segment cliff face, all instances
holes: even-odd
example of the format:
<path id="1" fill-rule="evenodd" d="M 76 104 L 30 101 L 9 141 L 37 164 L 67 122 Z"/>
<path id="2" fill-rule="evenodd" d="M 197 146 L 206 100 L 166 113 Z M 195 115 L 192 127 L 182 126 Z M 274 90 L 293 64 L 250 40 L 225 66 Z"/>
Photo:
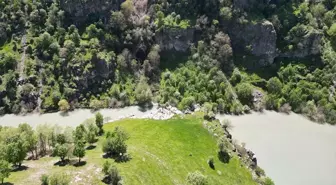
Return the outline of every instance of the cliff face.
<path id="1" fill-rule="evenodd" d="M 188 50 L 191 44 L 194 40 L 194 36 L 195 30 L 194 28 L 183 29 L 173 28 L 164 28 L 160 31 L 156 33 L 155 37 L 156 41 L 160 46 L 161 50 L 171 50 L 180 51 L 184 52 Z"/>
<path id="2" fill-rule="evenodd" d="M 80 22 L 85 21 L 85 19 L 89 18 L 89 16 L 100 16 L 109 15 L 111 10 L 118 10 L 123 0 L 111 0 L 107 1 L 103 0 L 60 0 L 60 5 L 63 10 L 69 15 L 70 15 L 72 20 L 75 22 Z"/>
<path id="3" fill-rule="evenodd" d="M 312 55 L 316 55 L 321 53 L 321 44 L 323 35 L 324 34 L 320 32 L 315 30 L 313 30 L 309 32 L 300 40 L 300 44 L 297 44 L 297 46 L 293 51 L 289 51 L 285 52 L 280 55 L 281 57 L 298 58 L 303 58 Z"/>
<path id="4" fill-rule="evenodd" d="M 244 51 L 248 52 L 253 55 L 260 58 L 260 65 L 268 65 L 273 63 L 274 59 L 277 55 L 276 43 L 277 37 L 276 32 L 272 23 L 266 20 L 260 22 L 256 23 L 252 23 L 250 22 L 245 24 L 241 24 L 235 23 L 233 24 L 231 29 L 228 29 L 232 41 L 232 45 L 235 52 L 240 53 Z"/>

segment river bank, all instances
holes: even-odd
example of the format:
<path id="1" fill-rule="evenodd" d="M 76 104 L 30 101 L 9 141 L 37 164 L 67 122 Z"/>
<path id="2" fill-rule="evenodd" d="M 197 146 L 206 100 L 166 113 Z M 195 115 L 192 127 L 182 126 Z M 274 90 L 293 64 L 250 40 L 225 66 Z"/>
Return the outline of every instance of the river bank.
<path id="1" fill-rule="evenodd" d="M 77 109 L 73 111 L 69 112 L 65 114 L 60 112 L 41 114 L 35 113 L 24 115 L 7 114 L 3 116 L 0 116 L 0 125 L 5 126 L 11 126 L 16 127 L 22 123 L 27 123 L 34 127 L 40 124 L 56 124 L 62 126 L 68 126 L 75 127 L 82 123 L 86 120 L 94 117 L 97 112 L 99 112 L 103 115 L 105 123 L 114 121 L 126 118 L 137 118 L 160 119 L 168 119 L 177 114 L 181 114 L 182 112 L 173 107 L 162 108 L 155 104 L 151 107 L 146 109 L 136 106 L 132 106 L 116 109 L 102 109 L 96 112 L 89 109 Z"/>

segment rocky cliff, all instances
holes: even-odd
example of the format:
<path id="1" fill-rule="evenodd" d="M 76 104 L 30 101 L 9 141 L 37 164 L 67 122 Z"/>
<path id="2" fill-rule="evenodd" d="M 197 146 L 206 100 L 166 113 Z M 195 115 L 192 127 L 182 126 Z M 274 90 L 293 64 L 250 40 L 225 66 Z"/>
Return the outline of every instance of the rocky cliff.
<path id="1" fill-rule="evenodd" d="M 244 51 L 253 55 L 260 58 L 260 65 L 268 65 L 273 63 L 274 59 L 277 55 L 276 43 L 277 37 L 276 32 L 272 23 L 266 20 L 264 20 L 256 23 L 250 22 L 242 24 L 238 23 L 233 23 L 231 29 L 229 29 L 229 32 L 232 43 L 233 50 L 237 53 Z"/>
<path id="2" fill-rule="evenodd" d="M 195 29 L 193 28 L 184 29 L 180 28 L 164 28 L 158 32 L 156 32 L 155 38 L 158 45 L 159 43 L 161 50 L 172 50 L 184 52 L 187 51 L 190 46 L 193 42 L 194 41 L 194 37 Z"/>
<path id="3" fill-rule="evenodd" d="M 299 58 L 303 58 L 311 55 L 315 55 L 320 54 L 321 50 L 321 45 L 323 34 L 322 32 L 315 30 L 311 30 L 304 36 L 292 51 L 287 51 L 280 54 L 280 57 Z"/>
<path id="4" fill-rule="evenodd" d="M 72 17 L 68 17 L 77 23 L 85 21 L 88 18 L 92 18 L 98 16 L 101 18 L 105 16 L 109 16 L 111 10 L 118 10 L 123 0 L 111 0 L 107 1 L 103 0 L 60 0 L 60 5 L 63 10 L 65 10 L 66 13 Z"/>

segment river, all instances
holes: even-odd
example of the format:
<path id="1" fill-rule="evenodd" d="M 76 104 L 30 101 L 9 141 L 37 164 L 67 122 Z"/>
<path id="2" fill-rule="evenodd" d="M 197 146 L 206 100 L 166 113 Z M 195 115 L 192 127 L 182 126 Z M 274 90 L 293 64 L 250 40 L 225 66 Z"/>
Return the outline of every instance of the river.
<path id="1" fill-rule="evenodd" d="M 241 116 L 218 116 L 219 120 L 225 118 L 230 119 L 233 126 L 231 133 L 234 139 L 246 143 L 246 148 L 251 149 L 256 155 L 258 160 L 258 164 L 265 170 L 266 174 L 272 178 L 276 185 L 336 185 L 336 127 L 326 124 L 323 125 L 311 122 L 302 116 L 293 113 L 289 115 L 268 111 L 262 113 L 257 113 Z"/>
<path id="2" fill-rule="evenodd" d="M 275 182 L 278 185 L 336 185 L 336 127 L 325 124 L 323 125 L 311 122 L 303 117 L 294 113 L 287 115 L 269 111 L 262 113 L 254 113 L 242 116 L 218 115 L 218 119 L 227 119 L 231 120 L 233 127 L 231 131 L 233 138 L 245 143 L 247 148 L 252 150 L 257 155 L 258 163 Z M 17 126 L 21 123 L 28 123 L 34 127 L 39 124 L 47 123 L 75 127 L 87 119 L 94 117 L 95 112 L 87 109 L 81 109 L 70 112 L 67 116 L 59 113 L 37 114 L 30 114 L 23 116 L 10 114 L 0 117 L 0 125 L 7 126 Z M 129 117 L 144 118 L 149 117 L 158 109 L 155 104 L 152 109 L 144 111 L 135 106 L 128 107 L 120 109 L 103 109 L 99 111 L 103 114 L 106 122 Z"/>
<path id="3" fill-rule="evenodd" d="M 15 127 L 22 123 L 27 123 L 34 127 L 40 124 L 46 124 L 44 123 L 52 124 L 56 124 L 62 126 L 68 126 L 75 127 L 82 123 L 86 120 L 94 117 L 96 113 L 89 109 L 77 109 L 70 112 L 65 115 L 59 112 L 42 114 L 34 113 L 23 115 L 6 114 L 6 115 L 0 117 L 0 125 L 5 126 L 13 126 Z M 157 105 L 154 105 L 151 109 L 147 110 L 140 109 L 138 106 L 131 106 L 123 108 L 117 109 L 102 109 L 98 111 L 103 115 L 105 122 L 121 119 L 126 117 L 130 117 L 141 118 L 152 113 L 157 109 Z"/>

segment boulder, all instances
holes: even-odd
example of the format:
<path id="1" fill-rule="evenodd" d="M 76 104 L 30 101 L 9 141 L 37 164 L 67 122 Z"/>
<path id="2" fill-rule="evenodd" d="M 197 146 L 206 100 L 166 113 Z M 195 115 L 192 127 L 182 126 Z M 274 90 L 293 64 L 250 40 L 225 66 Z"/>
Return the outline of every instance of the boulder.
<path id="1" fill-rule="evenodd" d="M 160 50 L 173 50 L 182 52 L 186 52 L 194 41 L 194 37 L 195 29 L 193 28 L 181 29 L 183 28 L 164 28 L 157 32 L 156 33 L 155 37 L 157 44 L 161 45 L 160 46 Z"/>
<path id="2" fill-rule="evenodd" d="M 321 50 L 321 45 L 323 34 L 322 32 L 315 30 L 311 30 L 302 38 L 296 46 L 294 50 L 292 51 L 285 52 L 280 55 L 280 57 L 297 58 L 303 58 L 308 56 L 320 54 Z"/>
<path id="3" fill-rule="evenodd" d="M 240 53 L 243 51 L 250 53 L 250 54 L 259 58 L 259 65 L 266 66 L 272 64 L 277 54 L 276 44 L 277 36 L 275 29 L 272 23 L 266 20 L 264 20 L 256 23 L 250 22 L 241 24 L 237 22 L 232 24 L 232 29 L 229 29 L 229 32 L 232 43 L 232 46 L 235 53 Z"/>

